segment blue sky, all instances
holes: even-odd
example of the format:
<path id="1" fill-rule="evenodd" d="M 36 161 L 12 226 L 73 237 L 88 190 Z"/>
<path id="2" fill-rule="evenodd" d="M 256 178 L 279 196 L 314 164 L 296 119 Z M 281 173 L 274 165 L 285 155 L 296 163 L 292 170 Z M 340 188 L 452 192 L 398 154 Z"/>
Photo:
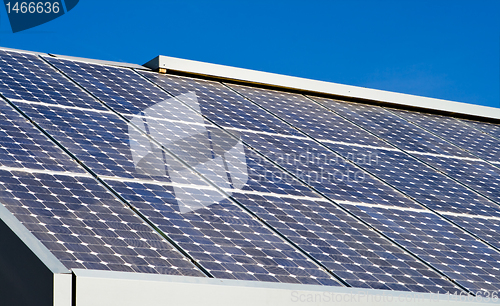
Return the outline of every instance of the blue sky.
<path id="1" fill-rule="evenodd" d="M 22 32 L 12 33 L 4 7 L 0 9 L 0 46 L 21 49 L 92 58 L 143 64 L 158 54 L 321 80 L 477 104 L 500 107 L 500 0 L 454 1 L 382 1 L 364 1 L 360 0 L 342 1 L 216 1 L 106 1 L 80 0 L 77 6 L 66 14 L 50 22 Z"/>

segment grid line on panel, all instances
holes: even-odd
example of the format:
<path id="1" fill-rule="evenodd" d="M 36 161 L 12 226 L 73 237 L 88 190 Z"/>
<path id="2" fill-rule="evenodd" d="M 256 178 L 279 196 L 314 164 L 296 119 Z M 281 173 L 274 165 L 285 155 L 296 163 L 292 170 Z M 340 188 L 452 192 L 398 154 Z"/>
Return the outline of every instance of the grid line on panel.
<path id="1" fill-rule="evenodd" d="M 63 175 L 75 177 L 91 177 L 89 174 L 85 173 L 79 173 L 64 171 L 57 171 L 47 170 L 35 169 L 23 168 L 15 167 L 11 167 L 0 165 L 0 170 L 11 171 L 18 171 L 32 173 L 46 174 L 57 175 Z"/>
<path id="2" fill-rule="evenodd" d="M 414 208 L 403 207 L 391 205 L 364 203 L 345 201 L 337 201 L 338 203 L 343 204 L 353 205 L 360 206 L 378 208 L 386 208 L 398 210 L 402 211 L 421 212 L 428 212 L 429 209 L 427 208 L 418 209 Z M 459 217 L 478 218 L 488 220 L 499 220 L 500 222 L 500 217 L 492 216 L 474 215 L 463 213 L 457 213 L 441 211 L 436 213 L 438 214 L 449 215 Z M 451 220 L 450 223 L 454 223 Z"/>
<path id="3" fill-rule="evenodd" d="M 405 150 L 381 138 L 377 135 L 357 124 L 353 121 L 332 109 L 313 99 L 305 95 L 304 97 L 332 112 L 362 129 L 366 132 L 386 142 L 397 150 L 402 152 L 431 168 L 436 171 L 482 197 L 486 198 L 496 204 L 500 204 L 494 200 L 473 189 L 450 176 L 445 172 L 436 168 L 415 156 L 412 153 L 419 155 L 424 155 L 439 156 L 456 159 L 465 160 L 481 160 L 457 156 L 451 156 Z M 472 215 L 462 214 L 457 214 L 439 211 L 428 206 L 399 188 L 398 188 L 390 183 L 374 174 L 369 171 L 367 171 L 386 184 L 418 203 L 426 209 L 432 212 L 445 220 L 451 224 L 459 228 L 468 234 L 484 243 L 496 251 L 500 253 L 500 249 L 484 239 L 460 225 L 446 216 L 446 215 L 455 216 L 460 216 L 473 217 Z M 358 165 L 359 167 L 364 169 L 363 165 Z M 495 220 L 497 218 L 491 218 Z"/>
<path id="4" fill-rule="evenodd" d="M 168 149 L 162 144 L 155 139 L 148 133 L 137 126 L 124 116 L 115 110 L 102 100 L 77 82 L 64 72 L 45 59 L 41 58 L 45 61 L 94 98 L 99 101 L 108 109 L 116 115 L 122 120 L 130 124 L 139 131 L 151 141 L 173 156 L 180 162 L 199 176 L 206 182 L 224 195 L 233 202 L 235 203 L 246 212 L 286 242 L 291 245 L 307 258 L 335 279 L 339 283 L 347 287 L 352 287 L 347 282 L 338 276 L 297 245 L 291 241 L 268 223 L 256 215 L 223 189 L 218 186 L 175 154 Z M 179 247 L 183 254 L 189 258 L 210 277 L 214 277 L 210 273 L 195 261 L 192 257 L 173 241 L 169 238 L 165 236 L 174 246 Z M 130 69 L 137 75 L 165 92 L 163 89 L 152 82 L 133 69 Z M 155 226 L 152 222 L 148 220 L 148 224 L 151 223 L 151 226 L 163 234 L 159 228 Z M 140 214 L 140 212 L 136 210 L 130 205 L 133 210 Z M 114 188 L 108 187 L 112 190 Z"/>
<path id="5" fill-rule="evenodd" d="M 408 150 L 407 153 L 417 155 L 431 156 L 436 157 L 440 157 L 452 159 L 466 160 L 469 161 L 482 161 L 481 159 L 475 158 L 463 157 L 459 156 L 455 156 L 439 154 L 423 152 L 413 151 Z M 402 149 L 397 149 L 400 150 Z"/>
<path id="6" fill-rule="evenodd" d="M 16 105 L 0 93 L 0 96 L 20 114 L 25 118 L 56 145 L 81 166 L 95 179 L 103 186 L 134 212 L 138 217 L 152 228 L 156 232 L 166 240 L 178 251 L 207 276 L 213 278 L 213 276 L 184 250 L 179 246 L 147 218 L 111 187 L 103 180 L 91 169 L 83 163 L 65 147 L 34 121 Z"/>
<path id="7" fill-rule="evenodd" d="M 243 140 L 241 140 L 246 146 L 261 156 L 284 172 L 290 175 L 297 180 L 311 189 L 329 202 L 332 203 L 350 216 L 376 232 L 387 240 L 415 258 L 419 261 L 423 263 L 434 271 L 448 280 L 469 294 L 474 295 L 474 293 L 469 290 L 458 282 L 436 268 L 431 264 L 421 258 L 417 255 L 382 232 L 367 222 L 358 217 L 347 209 L 340 205 L 335 201 L 331 199 L 326 195 L 312 186 L 302 179 L 275 162 L 254 148 Z M 138 73 L 140 75 L 178 101 L 194 111 L 198 112 L 189 105 L 178 99 L 162 87 L 151 80 L 149 78 Z M 205 119 L 226 132 L 232 137 L 236 139 L 237 137 L 227 130 L 235 129 L 230 127 L 224 127 L 215 122 L 203 114 L 201 114 Z M 303 138 L 309 139 L 308 135 L 304 133 L 299 129 L 291 125 L 287 122 L 283 120 L 286 124 L 291 126 L 295 130 L 296 130 L 301 134 L 307 135 Z M 253 103 L 254 102 L 243 96 L 243 98 Z M 405 194 L 402 194 L 406 197 L 412 199 Z M 238 95 L 242 96 L 240 93 L 236 92 Z M 340 154 L 340 158 L 345 159 Z M 233 89 L 229 88 L 231 91 L 235 91 Z M 352 205 L 352 202 L 347 203 Z M 265 221 L 261 219 L 257 216 L 260 220 Z M 389 148 L 390 151 L 393 148 Z M 267 112 L 269 111 L 263 109 Z M 222 85 L 226 85 L 222 83 Z"/>
<path id="8" fill-rule="evenodd" d="M 25 103 L 29 104 L 38 105 L 49 107 L 56 107 L 66 109 L 76 110 L 88 112 L 93 112 L 105 114 L 107 113 L 111 113 L 111 111 L 105 110 L 101 110 L 90 108 L 86 108 L 75 106 L 62 105 L 58 104 L 54 104 L 36 101 L 32 101 L 19 99 L 10 99 L 10 101 L 15 102 Z"/>

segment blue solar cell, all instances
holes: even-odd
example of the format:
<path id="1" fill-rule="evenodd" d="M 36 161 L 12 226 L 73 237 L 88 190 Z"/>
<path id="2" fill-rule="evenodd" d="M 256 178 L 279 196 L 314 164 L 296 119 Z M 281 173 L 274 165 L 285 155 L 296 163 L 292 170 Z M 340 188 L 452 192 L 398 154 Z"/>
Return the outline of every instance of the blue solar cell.
<path id="1" fill-rule="evenodd" d="M 188 131 L 185 135 L 179 133 L 181 139 L 187 138 L 184 136 L 195 134 L 194 132 L 199 131 L 199 125 L 204 127 L 203 133 L 210 135 L 206 138 L 215 145 L 210 145 L 213 153 L 224 150 L 226 144 L 232 144 L 232 141 L 227 139 L 216 129 L 207 124 L 204 120 L 200 121 L 196 115 L 182 107 L 181 103 L 169 103 L 168 108 L 177 107 L 165 121 L 169 121 L 169 123 L 161 122 L 158 117 L 153 114 L 139 113 L 166 99 L 162 91 L 158 92 L 156 88 L 149 90 L 147 94 L 143 94 L 145 88 L 149 88 L 142 79 L 138 79 L 126 69 L 116 69 L 104 66 L 96 68 L 97 65 L 89 65 L 77 63 L 76 67 L 72 64 L 65 63 L 60 66 L 76 79 L 78 78 L 78 74 L 85 75 L 79 82 L 83 83 L 87 82 L 87 89 L 91 91 L 109 105 L 123 114 L 134 123 L 134 119 L 141 119 L 145 124 L 137 122 L 139 126 L 145 130 L 149 135 L 158 139 L 159 135 L 164 136 L 157 130 L 163 130 L 167 127 L 171 128 L 170 132 L 174 131 L 172 122 L 179 121 L 175 124 L 179 126 L 181 131 Z M 210 103 L 199 102 L 200 111 L 214 121 L 227 127 L 231 132 L 244 141 L 253 145 L 259 142 L 263 143 L 258 149 L 269 156 L 273 156 L 276 160 L 288 158 L 288 160 L 283 164 L 288 165 L 288 170 L 292 169 L 289 162 L 291 156 L 308 147 L 313 148 L 313 153 L 318 152 L 313 143 L 307 143 L 308 139 L 301 136 L 298 132 L 269 116 L 251 104 L 240 103 L 240 105 L 244 105 L 246 112 L 230 107 L 226 107 L 223 112 L 214 110 L 214 105 L 220 108 L 220 105 L 228 102 L 227 97 L 232 95 L 230 91 L 223 97 L 217 96 L 218 103 L 213 103 L 210 110 Z M 303 191 L 308 197 L 312 197 L 309 190 L 303 188 L 298 194 L 297 191 L 301 188 L 297 188 L 298 184 L 288 182 L 284 183 L 280 180 L 270 183 L 266 176 L 269 173 L 277 173 L 273 167 L 267 164 L 262 169 L 265 174 L 260 176 L 265 178 L 263 183 L 253 184 L 253 178 L 240 192 L 236 192 L 234 187 L 238 182 L 238 175 L 235 176 L 236 184 L 232 183 L 232 173 L 228 173 L 228 179 L 231 185 L 226 189 L 232 191 L 234 197 L 241 196 L 241 202 L 246 201 L 245 205 L 250 208 L 249 192 L 265 193 L 263 192 L 275 193 L 272 203 L 282 200 L 277 194 L 281 193 L 285 195 L 291 191 L 295 192 L 294 196 L 304 196 Z M 349 130 L 356 131 L 356 137 L 349 138 L 347 133 L 336 133 L 334 129 L 319 129 L 308 131 L 309 134 L 327 142 L 329 138 L 331 143 L 342 142 L 342 138 L 348 142 L 360 145 L 366 145 L 371 142 L 379 147 L 388 147 L 368 134 L 363 134 L 351 124 L 346 121 L 340 120 L 333 120 L 327 117 L 321 117 L 322 124 L 326 126 L 332 123 L 337 128 L 349 128 Z M 253 205 L 252 209 L 268 216 L 270 221 L 278 216 L 288 221 L 290 227 L 288 234 L 293 237 L 300 232 L 300 239 L 315 239 L 311 234 L 312 229 L 317 230 L 316 225 L 310 224 L 306 227 L 307 222 L 295 210 L 286 214 L 279 213 L 271 209 L 272 214 L 263 211 L 265 205 L 271 201 L 258 201 L 262 204 Z M 369 203 L 388 203 L 415 208 L 411 202 L 400 201 L 399 203 L 393 201 L 394 196 L 388 197 L 381 196 L 375 200 L 371 197 L 366 197 L 361 193 L 366 192 L 366 187 L 359 184 L 351 184 L 350 189 L 346 187 L 331 192 L 326 184 L 316 186 L 326 192 L 330 192 L 330 196 L 336 196 L 340 199 L 355 199 L 355 201 Z M 192 164 L 192 160 L 198 160 L 202 158 L 210 159 L 203 155 L 208 145 L 202 143 L 197 146 L 193 144 L 195 140 L 206 139 L 198 136 L 188 141 L 187 140 L 170 147 L 176 150 L 174 153 L 181 156 L 188 164 Z M 136 197 L 139 195 L 141 199 L 149 202 L 154 203 L 152 194 L 159 191 L 150 187 L 146 188 L 139 187 L 135 182 L 127 182 L 116 180 L 109 180 L 110 184 L 115 184 L 117 189 L 121 188 L 123 189 L 132 188 L 137 193 L 132 196 L 131 201 L 136 201 L 137 205 L 142 205 L 142 202 Z M 397 282 L 404 283 L 406 287 L 401 290 L 435 291 L 436 287 L 434 283 L 431 287 L 421 287 L 427 280 L 423 277 L 417 282 L 418 286 L 414 288 L 409 277 L 414 271 L 407 270 L 405 275 L 394 274 L 396 282 L 387 281 L 387 284 L 395 284 L 389 288 L 398 289 Z M 373 276 L 358 270 L 359 266 L 353 265 L 351 269 L 357 273 L 358 278 L 365 281 L 358 284 L 356 279 L 352 279 L 353 285 L 376 288 L 381 285 L 383 277 L 373 279 Z M 198 250 L 204 250 L 199 254 L 200 258 L 207 252 L 206 248 L 216 256 L 221 256 L 218 249 L 212 250 L 213 246 L 211 242 L 206 241 L 204 236 L 202 239 L 198 232 L 185 229 L 185 233 L 192 237 L 196 238 L 196 242 L 200 244 L 200 249 L 192 248 Z M 319 170 L 330 169 L 330 164 L 326 163 L 316 168 L 306 168 L 309 173 L 298 175 L 310 181 L 315 179 L 315 175 L 310 171 L 312 170 L 319 174 Z M 208 266 L 215 271 L 222 271 L 221 265 L 213 261 L 213 257 L 204 264 Z M 277 154 L 268 149 L 265 144 L 270 143 L 277 144 L 283 150 Z M 186 226 L 186 224 L 169 215 L 167 219 L 169 222 L 173 222 L 179 227 Z M 206 92 L 216 92 L 220 95 L 220 89 L 216 86 L 205 86 Z M 351 255 L 359 263 L 364 263 L 366 258 L 357 258 L 346 249 L 343 255 Z M 481 284 L 488 276 L 482 274 L 479 287 L 486 290 L 489 287 Z M 436 151 L 447 152 L 440 144 L 432 149 Z M 90 86 L 97 83 L 104 84 L 99 91 Z M 318 154 L 317 158 L 329 158 L 328 154 Z M 386 224 L 393 221 L 387 218 L 379 224 Z M 210 229 L 206 229 L 204 225 L 199 228 L 207 230 L 210 235 L 214 234 Z M 304 206 L 304 199 L 301 199 L 300 204 L 302 209 L 310 206 Z M 129 187 L 121 185 L 121 183 L 130 183 L 135 185 Z M 119 95 L 113 94 L 118 89 L 122 92 L 126 92 Z M 263 280 L 267 279 L 269 275 L 263 274 L 260 279 Z M 165 189 L 159 192 L 164 195 L 170 191 Z M 181 86 L 176 89 L 185 90 L 187 86 L 184 83 L 184 87 Z M 323 247 L 321 242 L 315 240 L 318 247 Z M 217 181 L 220 177 L 210 177 L 212 181 Z M 205 90 L 198 88 L 197 96 Z M 186 91 L 177 92 L 170 90 L 175 95 L 182 93 Z M 191 105 L 189 99 L 183 100 L 183 102 Z M 188 148 L 194 148 L 195 153 L 189 152 Z M 162 186 L 166 186 L 169 180 L 162 182 Z M 283 266 L 288 266 L 282 259 L 280 261 Z M 366 158 L 366 156 L 359 156 L 355 159 L 361 159 Z M 148 185 L 154 185 L 156 189 L 160 186 L 156 183 Z M 255 121 L 251 118 L 258 116 L 259 120 Z M 432 147 L 432 141 L 428 141 L 427 145 Z M 433 282 L 445 281 L 437 278 Z M 230 96 L 229 101 L 234 102 L 234 98 Z M 249 171 L 250 178 L 255 171 Z M 219 140 L 221 144 L 219 150 L 217 147 Z M 179 236 L 178 239 L 185 239 L 185 236 Z M 138 179 L 127 177 L 132 181 Z M 245 153 L 247 156 L 249 151 L 245 149 Z M 299 141 L 307 142 L 301 145 Z M 190 191 L 185 193 L 197 192 L 194 190 Z M 231 267 L 235 272 L 237 267 Z M 294 148 L 290 150 L 287 145 Z M 284 228 L 280 230 L 286 231 L 288 229 Z M 204 173 L 210 174 L 211 170 Z M 282 138 L 286 140 L 275 140 Z M 155 214 L 159 208 L 156 207 Z M 306 116 L 300 119 L 305 120 Z M 259 196 L 264 196 L 261 194 L 256 194 Z M 157 205 L 162 205 L 159 201 Z M 316 256 L 321 256 L 318 252 Z M 228 125 L 227 122 L 233 122 Z M 260 160 L 258 164 L 263 163 Z M 346 263 L 343 268 L 347 267 Z"/>
<path id="2" fill-rule="evenodd" d="M 260 105 L 271 108 L 270 105 L 275 105 L 272 108 L 281 118 L 287 117 L 291 119 L 295 126 L 310 135 L 314 135 L 315 131 L 315 127 L 311 128 L 312 123 L 301 119 L 301 114 L 310 114 L 310 109 L 314 106 L 303 107 L 299 104 L 305 104 L 309 101 L 296 95 L 282 93 L 278 94 L 275 91 L 256 89 L 245 87 L 244 91 L 242 85 L 235 88 L 240 91 Z M 405 245 L 407 237 L 396 236 L 392 235 L 395 231 L 397 233 L 400 228 L 391 227 L 385 231 L 382 226 L 393 222 L 389 217 L 384 219 L 380 217 L 374 220 L 368 219 L 372 222 L 380 222 L 379 224 L 375 223 L 385 233 L 403 245 Z M 464 285 L 471 289 L 491 290 L 493 288 L 498 288 L 498 282 L 494 286 L 490 286 L 486 283 L 484 283 L 485 279 L 483 279 L 483 283 L 478 287 L 464 281 Z M 353 151 L 347 151 L 341 152 L 341 155 L 346 155 L 346 153 L 357 153 L 362 150 L 372 156 L 371 151 L 367 152 L 368 148 L 366 147 L 347 147 L 346 145 L 345 149 L 349 150 L 356 149 Z M 486 202 L 486 200 L 476 196 L 476 198 L 482 200 L 484 207 L 494 211 L 494 204 Z M 428 213 L 425 218 L 432 218 L 437 222 L 446 222 L 433 214 Z M 460 229 L 454 228 L 456 237 L 454 238 L 466 236 Z M 426 248 L 423 253 L 421 249 L 414 252 L 418 255 L 423 256 L 432 249 Z M 393 204 L 389 203 L 379 202 L 376 206 L 381 204 L 386 205 L 401 206 L 396 200 Z M 414 230 L 424 231 L 426 227 L 412 225 Z M 437 233 L 432 235 L 433 239 L 442 239 L 444 235 Z M 368 138 L 367 133 L 360 130 L 358 132 L 362 138 Z M 488 248 L 488 246 L 481 244 L 482 247 L 488 249 L 491 254 L 495 254 L 497 252 Z M 290 110 L 281 112 L 281 110 L 284 105 L 289 105 Z M 420 213 L 424 214 L 421 216 L 415 216 L 415 218 L 423 218 L 426 212 L 423 208 Z M 402 169 L 392 168 L 392 172 L 396 173 Z M 435 171 L 427 167 L 428 173 L 435 173 Z M 474 241 L 476 240 L 469 236 L 467 241 Z M 336 117 L 336 121 L 341 121 L 342 119 Z M 321 109 L 318 105 L 318 114 Z M 404 231 L 408 231 L 409 229 L 404 228 Z M 477 253 L 472 256 L 474 259 Z M 489 273 L 496 273 L 494 270 Z M 467 246 L 467 244 L 463 244 L 461 246 Z M 489 260 L 493 262 L 495 258 Z M 466 259 L 462 264 L 468 261 Z M 291 97 L 287 99 L 283 97 Z M 314 105 L 310 101 L 309 104 Z M 340 146 L 340 144 L 336 144 L 336 146 Z M 375 165 L 379 163 L 371 163 Z M 366 205 L 370 206 L 370 204 L 362 204 Z M 412 240 L 416 240 L 414 236 Z M 388 165 L 382 165 L 383 167 Z M 361 213 L 359 216 L 363 216 Z M 326 117 L 325 113 L 323 116 Z"/>
<path id="3" fill-rule="evenodd" d="M 419 156 L 420 159 L 430 164 L 461 183 L 471 188 L 475 191 L 480 193 L 484 196 L 500 204 L 500 170 L 490 164 L 478 159 L 464 159 L 451 157 L 431 156 L 427 156 Z"/>
<path id="4" fill-rule="evenodd" d="M 267 90 L 244 86 L 229 84 L 225 84 L 229 87 L 245 96 L 270 112 L 305 132 L 310 136 L 320 141 L 332 144 L 344 143 L 382 147 L 389 147 L 388 144 L 374 136 L 368 134 L 355 125 L 337 116 L 332 116 L 323 109 L 306 99 L 302 95 L 286 93 L 272 90 Z M 218 101 L 222 101 L 223 93 L 211 92 L 203 92 L 208 97 L 217 98 Z M 240 102 L 248 108 L 258 108 L 255 106 L 250 106 Z M 227 101 L 219 102 L 218 107 L 223 103 L 230 103 Z M 227 110 L 231 110 L 231 106 L 226 106 Z M 307 130 L 303 128 L 307 126 Z"/>
<path id="5" fill-rule="evenodd" d="M 422 163 L 401 152 L 384 150 L 372 150 L 371 151 L 379 157 L 377 163 L 367 164 L 363 167 L 426 206 L 433 209 L 490 244 L 499 248 L 500 235 L 498 231 L 498 223 L 500 219 L 500 209 L 499 205 L 488 200 Z M 337 147 L 338 151 L 347 150 L 351 151 L 355 148 L 347 148 Z"/>
<path id="6" fill-rule="evenodd" d="M 357 167 L 350 164 L 341 156 L 327 150 L 305 136 L 293 136 L 292 132 L 280 133 L 286 128 L 281 128 L 272 133 L 260 131 L 258 126 L 245 130 L 234 127 L 232 122 L 244 122 L 247 126 L 253 123 L 242 116 L 249 108 L 254 113 L 259 113 L 259 118 L 265 118 L 266 122 L 278 122 L 273 125 L 285 125 L 277 119 L 218 83 L 171 76 L 165 77 L 158 76 L 155 80 L 167 90 L 171 90 L 173 95 L 179 95 L 183 92 L 195 92 L 201 113 L 217 123 L 218 111 L 225 114 L 231 114 L 233 120 L 224 120 L 226 129 L 232 133 L 236 128 L 243 141 L 275 162 L 288 170 L 333 199 L 339 201 L 354 201 L 371 203 L 393 201 L 399 201 L 403 205 L 413 206 L 414 203 L 378 181 Z M 343 157 L 368 160 L 373 157 L 367 155 L 353 156 L 349 154 Z M 292 127 L 286 127 L 287 131 L 294 131 Z M 209 93 L 219 92 L 211 97 Z M 375 139 L 372 135 L 366 139 Z M 270 123 L 265 126 L 272 126 Z"/>
<path id="7" fill-rule="evenodd" d="M 440 212 L 449 212 L 449 213 L 478 215 L 500 217 L 500 213 L 499 206 L 444 175 L 423 163 L 400 151 L 394 150 L 372 149 L 347 146 L 338 146 L 334 149 L 342 154 L 342 152 L 352 152 L 357 150 L 369 153 L 378 157 L 374 162 L 363 164 L 363 167 L 378 177 L 427 206 Z"/>
<path id="8" fill-rule="evenodd" d="M 64 264 L 69 268 L 89 268 L 98 263 L 100 269 L 119 271 L 143 271 L 144 267 L 122 259 L 123 252 L 113 247 L 120 245 L 133 252 L 152 251 L 158 258 L 162 252 L 171 256 L 159 259 L 162 267 L 152 264 L 154 255 L 144 257 L 144 264 L 151 273 L 203 276 L 202 272 L 193 265 L 120 202 L 93 179 L 67 155 L 4 101 L 0 102 L 0 132 L 6 139 L 0 143 L 1 150 L 8 146 L 15 146 L 17 150 L 5 155 L 13 159 L 0 158 L 0 202 L 4 205 Z M 100 251 L 103 248 L 107 248 L 111 257 Z M 127 234 L 133 231 L 137 233 L 132 238 Z M 142 241 L 142 247 L 137 243 Z"/>
<path id="9" fill-rule="evenodd" d="M 440 276 L 373 231 L 338 208 L 323 200 L 288 198 L 250 194 L 236 193 L 234 197 L 247 205 L 248 208 L 255 212 L 292 241 L 302 248 L 351 285 L 357 287 L 428 292 L 452 292 L 458 290 Z M 426 282 L 414 281 L 416 282 L 397 280 L 409 273 L 422 279 L 424 274 L 428 277 Z M 394 258 L 401 258 L 405 263 L 398 267 L 392 263 Z"/>
<path id="10" fill-rule="evenodd" d="M 107 270 L 136 272 L 143 271 L 165 274 L 203 276 L 203 273 L 199 270 L 128 209 L 87 174 L 62 172 L 53 171 L 49 172 L 24 168 L 5 170 L 0 168 L 0 201 L 68 268 L 95 268 Z M 142 258 L 142 263 L 137 263 L 127 257 L 130 252 L 136 254 L 150 252 Z"/>

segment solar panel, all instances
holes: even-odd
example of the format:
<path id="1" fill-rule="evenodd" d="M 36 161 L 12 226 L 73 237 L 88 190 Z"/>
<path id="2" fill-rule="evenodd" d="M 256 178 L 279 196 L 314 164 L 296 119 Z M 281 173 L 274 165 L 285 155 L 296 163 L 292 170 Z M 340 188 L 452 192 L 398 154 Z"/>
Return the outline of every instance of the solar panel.
<path id="1" fill-rule="evenodd" d="M 0 50 L 0 92 L 8 101 L 0 104 L 0 201 L 69 268 L 172 274 L 231 279 L 425 292 L 500 291 L 500 204 L 497 138 L 500 130 L 498 125 L 301 95 L 273 90 L 71 60 Z M 33 120 L 34 126 L 19 113 Z"/>

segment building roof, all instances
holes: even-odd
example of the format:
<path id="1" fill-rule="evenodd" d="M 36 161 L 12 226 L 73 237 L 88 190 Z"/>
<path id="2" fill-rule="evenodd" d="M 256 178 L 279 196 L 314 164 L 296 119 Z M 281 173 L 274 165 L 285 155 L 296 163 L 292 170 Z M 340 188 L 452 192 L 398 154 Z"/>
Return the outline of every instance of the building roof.
<path id="1" fill-rule="evenodd" d="M 200 302 L 188 292 L 191 287 L 216 294 L 206 303 L 255 303 L 273 299 L 276 304 L 291 304 L 312 298 L 317 305 L 347 294 L 379 296 L 394 300 L 411 292 L 414 304 L 422 304 L 426 293 L 440 302 L 451 293 L 470 297 L 462 303 L 480 303 L 477 292 L 490 293 L 500 291 L 500 165 L 498 109 L 297 78 L 160 56 L 143 66 L 5 49 L 0 52 L 1 137 L 0 150 L 0 216 L 13 244 L 18 241 L 15 255 L 4 251 L 10 265 L 22 267 L 21 258 L 37 258 L 41 272 L 26 276 L 32 282 L 54 276 L 54 287 L 49 298 L 57 305 L 109 303 L 110 299 L 133 305 L 137 301 L 153 301 L 166 298 L 157 288 L 177 288 L 170 301 Z M 259 299 L 241 297 L 263 292 Z M 20 290 L 13 284 L 12 297 Z M 368 304 L 374 301 L 362 300 L 355 303 Z"/>

